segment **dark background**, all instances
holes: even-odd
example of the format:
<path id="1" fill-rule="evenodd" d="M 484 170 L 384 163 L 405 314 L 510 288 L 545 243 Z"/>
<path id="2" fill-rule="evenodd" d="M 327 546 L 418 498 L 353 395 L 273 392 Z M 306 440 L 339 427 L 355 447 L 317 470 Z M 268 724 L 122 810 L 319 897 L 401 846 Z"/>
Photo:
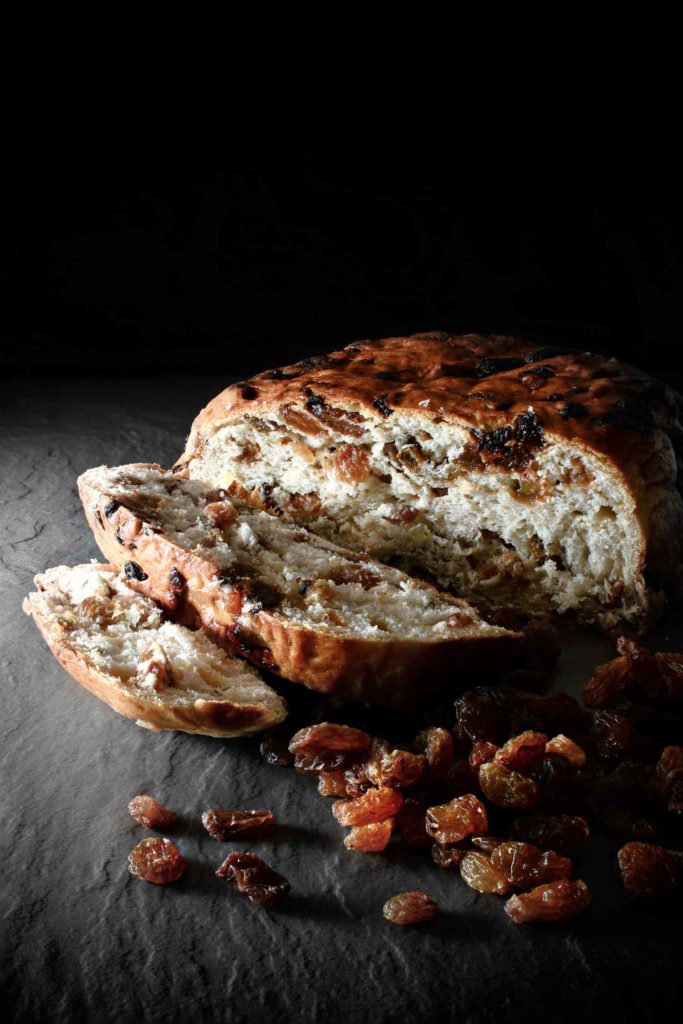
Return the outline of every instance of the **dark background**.
<path id="1" fill-rule="evenodd" d="M 574 96 L 527 121 L 522 104 L 481 116 L 449 105 L 448 95 L 430 103 L 424 84 L 419 95 L 375 93 L 362 99 L 272 95 L 261 107 L 233 103 L 219 122 L 149 117 L 66 115 L 61 111 L 15 126 L 5 171 L 1 317 L 4 363 L 9 372 L 162 373 L 242 375 L 361 339 L 426 330 L 516 332 L 621 356 L 655 371 L 667 370 L 678 357 L 683 317 L 683 227 L 676 136 L 659 103 L 644 107 Z"/>

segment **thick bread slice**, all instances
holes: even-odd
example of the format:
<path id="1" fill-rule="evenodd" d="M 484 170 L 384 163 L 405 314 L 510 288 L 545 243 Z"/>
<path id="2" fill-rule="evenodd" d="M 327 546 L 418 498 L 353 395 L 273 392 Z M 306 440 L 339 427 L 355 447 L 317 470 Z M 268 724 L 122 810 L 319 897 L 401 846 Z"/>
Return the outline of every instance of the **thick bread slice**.
<path id="1" fill-rule="evenodd" d="M 510 337 L 434 333 L 356 342 L 345 349 L 261 374 L 223 390 L 196 418 L 176 471 L 211 483 L 270 511 L 284 510 L 322 536 L 405 568 L 427 570 L 437 581 L 487 611 L 511 605 L 529 615 L 554 613 L 607 628 L 645 628 L 664 607 L 664 594 L 678 595 L 683 577 L 683 513 L 678 466 L 682 449 L 681 396 L 636 370 L 590 353 L 559 351 Z"/>
<path id="2" fill-rule="evenodd" d="M 184 617 L 192 614 L 213 638 L 232 645 L 239 653 L 286 678 L 318 690 L 369 702 L 402 705 L 444 680 L 456 680 L 466 671 L 485 667 L 487 676 L 509 660 L 519 635 L 487 624 L 467 604 L 407 575 L 325 541 L 301 527 L 258 510 L 233 504 L 222 494 L 197 481 L 183 480 L 153 464 L 113 468 L 101 467 L 87 471 L 78 479 L 80 497 L 97 542 L 107 558 L 127 572 L 134 586 Z"/>
<path id="3" fill-rule="evenodd" d="M 57 660 L 76 680 L 119 713 L 152 730 L 168 729 L 220 737 L 232 737 L 261 730 L 282 721 L 286 716 L 286 703 L 264 682 L 252 666 L 218 648 L 205 634 L 165 620 L 161 608 L 147 597 L 135 591 L 113 566 L 90 563 L 72 567 L 58 566 L 35 576 L 36 591 L 24 599 L 23 610 L 32 617 Z"/>

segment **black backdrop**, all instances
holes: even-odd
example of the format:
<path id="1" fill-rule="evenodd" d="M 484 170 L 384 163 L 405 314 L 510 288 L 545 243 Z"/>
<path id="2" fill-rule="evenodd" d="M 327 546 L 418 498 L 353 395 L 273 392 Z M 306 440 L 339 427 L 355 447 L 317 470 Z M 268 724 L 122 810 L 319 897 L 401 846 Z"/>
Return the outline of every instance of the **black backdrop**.
<path id="1" fill-rule="evenodd" d="M 475 137 L 455 130 L 443 107 L 429 113 L 369 98 L 360 108 L 338 99 L 271 99 L 265 110 L 230 110 L 219 127 L 189 123 L 170 128 L 153 121 L 54 119 L 20 128 L 5 165 L 1 324 L 5 368 L 11 372 L 57 371 L 116 374 L 174 372 L 239 376 L 363 338 L 428 330 L 516 332 L 621 356 L 658 372 L 677 361 L 683 317 L 683 229 L 674 136 L 649 118 L 615 120 L 614 111 L 585 123 L 564 113 L 551 136 L 544 118 L 531 127 L 478 124 Z"/>

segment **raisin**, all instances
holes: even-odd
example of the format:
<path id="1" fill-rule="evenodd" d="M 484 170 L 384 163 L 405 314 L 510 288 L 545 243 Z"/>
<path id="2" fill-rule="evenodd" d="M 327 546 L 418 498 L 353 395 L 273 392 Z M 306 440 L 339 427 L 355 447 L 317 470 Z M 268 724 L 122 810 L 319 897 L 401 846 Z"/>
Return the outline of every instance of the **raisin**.
<path id="1" fill-rule="evenodd" d="M 603 711 L 595 712 L 591 733 L 595 755 L 600 759 L 609 761 L 623 758 L 631 743 L 632 736 L 630 723 L 624 714 L 614 711 Z"/>
<path id="2" fill-rule="evenodd" d="M 522 366 L 522 359 L 511 357 L 483 357 L 476 363 L 474 371 L 476 377 L 482 379 L 503 372 L 518 368 Z"/>
<path id="3" fill-rule="evenodd" d="M 169 580 L 172 590 L 178 592 L 183 590 L 186 581 L 184 577 L 175 566 L 169 571 Z"/>
<path id="4" fill-rule="evenodd" d="M 346 795 L 350 797 L 358 797 L 372 787 L 367 775 L 366 767 L 365 763 L 357 763 L 346 769 L 344 773 L 346 782 Z"/>
<path id="5" fill-rule="evenodd" d="M 501 843 L 501 839 L 492 835 L 484 834 L 472 836 L 470 842 L 475 848 L 489 854 Z"/>
<path id="6" fill-rule="evenodd" d="M 622 635 L 617 641 L 617 648 L 619 655 L 627 659 L 630 673 L 635 681 L 648 692 L 658 690 L 659 674 L 659 668 L 655 656 L 643 645 L 631 638 Z"/>
<path id="7" fill-rule="evenodd" d="M 322 722 L 302 729 L 295 733 L 289 744 L 289 751 L 295 754 L 323 754 L 339 751 L 351 751 L 363 753 L 369 749 L 372 742 L 371 738 L 367 733 L 349 726 L 326 722 Z"/>
<path id="8" fill-rule="evenodd" d="M 426 767 L 424 780 L 426 784 L 437 788 L 446 783 L 453 768 L 454 762 L 454 746 L 452 734 L 444 728 L 432 727 L 418 734 L 414 744 L 425 753 Z"/>
<path id="9" fill-rule="evenodd" d="M 124 566 L 124 574 L 127 579 L 142 581 L 148 579 L 148 576 L 138 564 L 132 561 L 127 561 Z"/>
<path id="10" fill-rule="evenodd" d="M 683 810 L 683 747 L 677 746 L 667 746 L 663 751 L 655 767 L 655 786 L 658 793 L 668 810 L 672 813 L 680 814 Z"/>
<path id="11" fill-rule="evenodd" d="M 514 841 L 507 841 L 497 846 L 491 855 L 491 862 L 507 879 L 513 886 L 522 888 L 551 882 L 570 877 L 572 873 L 572 861 L 552 850 L 544 851 L 532 844 Z"/>
<path id="12" fill-rule="evenodd" d="M 341 770 L 336 771 L 320 772 L 318 779 L 318 793 L 323 796 L 346 797 L 347 793 L 345 773 Z"/>
<path id="13" fill-rule="evenodd" d="M 128 810 L 131 816 L 142 826 L 156 830 L 164 830 L 172 825 L 176 817 L 175 813 L 168 810 L 150 796 L 140 795 L 133 798 L 128 805 Z"/>
<path id="14" fill-rule="evenodd" d="M 342 751 L 333 751 L 319 754 L 297 753 L 294 757 L 294 768 L 301 773 L 308 775 L 318 775 L 322 772 L 345 770 L 350 766 L 358 755 L 354 752 Z"/>
<path id="15" fill-rule="evenodd" d="M 389 921 L 398 925 L 409 925 L 424 922 L 434 918 L 437 911 L 437 904 L 428 893 L 421 891 L 415 891 L 396 894 L 383 905 L 383 916 Z"/>
<path id="16" fill-rule="evenodd" d="M 335 802 L 332 807 L 333 814 L 341 825 L 355 826 L 378 822 L 395 815 L 401 808 L 404 799 L 398 791 L 385 787 L 377 789 L 372 789 L 360 796 L 351 800 L 340 800 Z"/>
<path id="17" fill-rule="evenodd" d="M 547 741 L 547 735 L 531 731 L 527 731 L 508 740 L 495 754 L 494 760 L 517 772 L 524 773 L 543 755 Z"/>
<path id="18" fill-rule="evenodd" d="M 487 854 L 477 851 L 471 851 L 465 856 L 460 864 L 460 872 L 463 879 L 470 887 L 481 893 L 492 893 L 500 895 L 507 895 L 513 888 L 500 869 L 496 868 Z"/>
<path id="19" fill-rule="evenodd" d="M 104 512 L 105 517 L 111 518 L 114 514 L 120 506 L 121 508 L 121 503 L 115 500 L 113 500 L 105 507 Z"/>
<path id="20" fill-rule="evenodd" d="M 575 770 L 565 758 L 557 754 L 551 753 L 545 753 L 531 768 L 529 772 L 538 787 L 539 795 L 539 801 L 544 807 L 557 808 L 570 800 L 576 788 L 576 775 Z"/>
<path id="21" fill-rule="evenodd" d="M 634 810 L 626 807 L 611 804 L 607 804 L 600 809 L 600 819 L 606 831 L 610 838 L 623 844 L 632 841 L 650 843 L 658 841 L 660 837 L 660 830 L 653 822 L 645 818 Z"/>
<path id="22" fill-rule="evenodd" d="M 408 797 L 404 802 L 396 817 L 396 824 L 402 836 L 409 845 L 418 848 L 425 848 L 432 843 L 426 832 L 426 805 L 423 799 L 416 797 Z"/>
<path id="23" fill-rule="evenodd" d="M 207 832 L 216 840 L 223 841 L 246 832 L 259 832 L 273 825 L 275 821 L 274 815 L 270 811 L 261 809 L 249 810 L 240 810 L 215 808 L 205 811 L 202 815 L 202 823 Z"/>
<path id="24" fill-rule="evenodd" d="M 387 418 L 395 411 L 388 405 L 386 400 L 387 396 L 386 393 L 375 398 L 372 403 L 373 407 L 379 412 L 382 417 Z"/>
<path id="25" fill-rule="evenodd" d="M 508 734 L 509 715 L 499 692 L 490 690 L 472 690 L 461 695 L 455 700 L 456 723 L 456 733 L 459 739 L 468 739 L 472 742 L 486 741 L 499 744 Z"/>
<path id="26" fill-rule="evenodd" d="M 426 763 L 425 756 L 398 749 L 391 750 L 384 741 L 374 740 L 365 767 L 367 778 L 375 786 L 388 786 L 401 789 L 415 784 L 423 773 Z"/>
<path id="27" fill-rule="evenodd" d="M 588 415 L 588 409 L 584 404 L 574 401 L 568 401 L 559 412 L 560 415 L 563 419 L 568 420 L 572 419 L 577 420 L 581 419 Z"/>
<path id="28" fill-rule="evenodd" d="M 492 760 L 499 748 L 495 744 L 485 741 L 481 741 L 474 744 L 469 756 L 468 762 L 473 773 L 478 777 L 478 772 L 481 765 Z"/>
<path id="29" fill-rule="evenodd" d="M 293 764 L 294 758 L 289 752 L 287 740 L 281 736 L 273 734 L 265 737 L 259 746 L 260 754 L 267 764 L 286 766 Z"/>
<path id="30" fill-rule="evenodd" d="M 426 819 L 426 830 L 428 835 L 437 842 L 443 845 L 449 845 L 460 841 L 469 835 L 488 831 L 488 823 L 486 810 L 482 802 L 474 794 L 467 794 L 456 798 L 445 804 L 428 808 Z"/>
<path id="31" fill-rule="evenodd" d="M 612 701 L 615 696 L 621 692 L 631 675 L 630 664 L 627 658 L 620 657 L 597 667 L 591 678 L 585 685 L 582 692 L 582 698 L 585 705 L 592 709 L 601 708 Z"/>
<path id="32" fill-rule="evenodd" d="M 524 371 L 524 373 L 520 375 L 521 380 L 530 375 L 537 377 L 541 380 L 550 379 L 556 375 L 556 371 L 551 367 L 545 365 L 541 365 Z"/>
<path id="33" fill-rule="evenodd" d="M 290 890 L 290 885 L 284 877 L 270 868 L 258 855 L 248 852 L 236 852 L 229 855 L 215 873 L 216 877 L 227 880 L 241 893 L 247 896 L 253 904 L 263 906 L 276 906 L 286 897 Z"/>
<path id="34" fill-rule="evenodd" d="M 550 736 L 560 733 L 581 732 L 588 728 L 591 720 L 590 713 L 583 710 L 575 699 L 566 693 L 561 692 L 547 696 L 532 694 L 518 694 L 515 699 L 510 730 L 513 735 L 530 730 L 545 733 Z"/>
<path id="35" fill-rule="evenodd" d="M 379 822 L 374 822 L 353 827 L 344 840 L 344 846 L 348 849 L 366 853 L 383 852 L 390 840 L 394 825 L 394 818 L 390 817 Z"/>
<path id="36" fill-rule="evenodd" d="M 439 867 L 446 870 L 454 870 L 459 867 L 461 862 L 468 852 L 465 848 L 454 845 L 444 845 L 437 843 L 433 843 L 431 847 L 431 855 L 435 864 Z"/>
<path id="37" fill-rule="evenodd" d="M 508 768 L 504 764 L 494 761 L 481 765 L 479 772 L 479 783 L 484 794 L 496 806 L 527 809 L 537 805 L 540 796 L 537 783 L 532 779 L 528 778 Z"/>
<path id="38" fill-rule="evenodd" d="M 544 620 L 533 620 L 524 627 L 521 648 L 521 659 L 526 669 L 547 672 L 552 670 L 560 654 L 560 644 L 558 631 L 552 624 Z"/>
<path id="39" fill-rule="evenodd" d="M 157 837 L 150 837 L 137 844 L 129 855 L 129 871 L 135 877 L 154 884 L 165 884 L 177 881 L 183 874 L 186 866 L 186 862 L 176 847 L 169 839 Z"/>
<path id="40" fill-rule="evenodd" d="M 588 823 L 582 817 L 566 815 L 535 815 L 515 820 L 511 826 L 511 832 L 514 837 L 534 844 L 544 849 L 550 849 L 566 855 L 575 855 L 588 840 L 590 832 Z"/>
<path id="41" fill-rule="evenodd" d="M 683 655 L 670 652 L 656 654 L 656 659 L 660 674 L 658 691 L 654 696 L 664 699 L 676 696 L 683 691 Z"/>
<path id="42" fill-rule="evenodd" d="M 630 842 L 621 848 L 618 854 L 618 864 L 623 884 L 629 896 L 639 899 L 654 901 L 671 898 L 679 888 L 683 875 L 683 855 L 676 851 L 669 850 L 660 846 L 639 842 Z"/>
<path id="43" fill-rule="evenodd" d="M 505 911 L 515 924 L 520 924 L 538 921 L 563 921 L 573 918 L 586 909 L 591 901 L 591 895 L 585 883 L 580 880 L 561 879 L 561 880 L 534 888 L 530 892 L 511 896 L 505 905 Z"/>
<path id="44" fill-rule="evenodd" d="M 559 734 L 546 743 L 546 752 L 556 754 L 564 758 L 570 764 L 574 767 L 579 768 L 584 766 L 586 762 L 586 754 L 575 742 L 563 734 Z"/>

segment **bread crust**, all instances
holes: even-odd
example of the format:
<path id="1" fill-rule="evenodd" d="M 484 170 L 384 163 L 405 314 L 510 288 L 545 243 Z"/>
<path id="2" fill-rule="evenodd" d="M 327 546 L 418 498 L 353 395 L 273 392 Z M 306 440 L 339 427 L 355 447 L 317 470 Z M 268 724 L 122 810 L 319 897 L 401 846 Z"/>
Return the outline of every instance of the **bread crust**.
<path id="1" fill-rule="evenodd" d="M 204 557 L 184 548 L 145 524 L 122 504 L 107 516 L 105 512 L 113 497 L 91 486 L 84 475 L 77 480 L 81 500 L 95 539 L 107 559 L 119 568 L 133 560 L 148 577 L 130 584 L 168 609 L 176 621 L 195 622 L 216 642 L 274 673 L 315 690 L 354 700 L 405 708 L 419 699 L 424 693 L 466 673 L 485 671 L 489 677 L 507 666 L 519 647 L 520 635 L 504 629 L 494 629 L 486 635 L 459 636 L 438 641 L 376 640 L 348 637 L 281 618 L 264 608 L 256 614 L 242 614 L 242 599 L 234 588 L 216 586 L 217 567 Z M 181 593 L 170 583 L 174 569 L 186 582 Z M 136 468 L 160 470 L 160 466 L 136 464 Z"/>
<path id="2" fill-rule="evenodd" d="M 629 493 L 640 532 L 637 559 L 639 578 L 634 584 L 643 594 L 643 625 L 650 625 L 663 609 L 662 588 L 677 594 L 683 578 L 683 504 L 678 466 L 683 456 L 682 399 L 676 392 L 632 367 L 590 353 L 560 351 L 511 336 L 453 335 L 438 331 L 355 342 L 344 349 L 257 375 L 223 390 L 196 416 L 185 449 L 173 471 L 192 476 L 192 462 L 200 459 L 208 437 L 245 415 L 261 418 L 284 407 L 304 409 L 316 400 L 376 421 L 406 411 L 422 420 L 426 429 L 434 422 L 456 425 L 475 438 L 512 426 L 531 410 L 545 440 L 575 447 L 598 459 L 605 471 Z"/>
<path id="3" fill-rule="evenodd" d="M 181 704 L 158 702 L 141 692 L 137 693 L 122 683 L 120 679 L 96 667 L 84 653 L 73 648 L 69 642 L 69 632 L 62 623 L 43 613 L 38 593 L 25 598 L 22 606 L 24 611 L 31 616 L 48 646 L 58 662 L 75 680 L 118 713 L 153 731 L 172 730 L 223 738 L 231 738 L 263 730 L 281 722 L 286 714 L 284 710 L 280 713 L 262 704 L 235 704 L 229 701 L 214 701 L 199 699 Z M 114 569 L 114 565 L 100 565 L 99 569 Z M 41 574 L 34 578 L 37 585 Z"/>

